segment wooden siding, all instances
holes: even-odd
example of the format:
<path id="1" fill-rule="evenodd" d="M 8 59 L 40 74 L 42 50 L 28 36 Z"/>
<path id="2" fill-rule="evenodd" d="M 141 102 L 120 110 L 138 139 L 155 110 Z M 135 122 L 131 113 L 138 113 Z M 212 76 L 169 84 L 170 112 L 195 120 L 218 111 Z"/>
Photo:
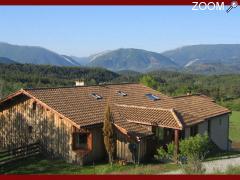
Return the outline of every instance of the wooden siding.
<path id="1" fill-rule="evenodd" d="M 72 134 L 76 131 L 76 127 L 73 126 L 69 121 L 62 118 L 55 113 L 37 103 L 35 108 L 35 101 L 25 96 L 21 96 L 21 97 L 17 99 L 13 99 L 9 104 L 0 110 L 0 149 L 10 149 L 14 148 L 39 141 L 46 152 L 53 157 L 59 157 L 69 162 L 81 162 L 82 158 L 77 151 L 72 151 Z M 93 147 L 89 147 L 91 151 L 88 155 L 87 161 L 92 161 L 94 158 L 99 159 L 104 156 L 104 148 L 101 131 L 98 126 L 99 131 L 95 128 L 90 130 L 91 135 L 87 141 L 93 141 Z M 32 132 L 28 131 L 31 127 Z"/>
<path id="2" fill-rule="evenodd" d="M 125 160 L 129 162 L 138 162 L 138 160 L 141 161 L 145 159 L 147 151 L 146 141 L 145 139 L 141 139 L 140 143 L 133 140 L 132 140 L 125 135 L 120 132 L 121 131 L 116 131 L 116 155 L 117 159 Z M 131 144 L 135 144 L 136 148 L 136 150 L 134 151 L 130 149 Z M 138 157 L 139 155 L 139 159 Z"/>

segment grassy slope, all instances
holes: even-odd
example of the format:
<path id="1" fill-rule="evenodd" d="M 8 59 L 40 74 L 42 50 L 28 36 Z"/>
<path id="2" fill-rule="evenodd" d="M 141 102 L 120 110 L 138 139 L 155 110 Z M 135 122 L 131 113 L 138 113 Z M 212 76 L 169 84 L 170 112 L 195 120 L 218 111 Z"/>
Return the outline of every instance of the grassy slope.
<path id="1" fill-rule="evenodd" d="M 231 116 L 230 117 L 230 139 L 234 142 L 239 142 L 240 144 L 240 112 L 238 111 L 233 111 Z"/>
<path id="2" fill-rule="evenodd" d="M 56 160 L 51 160 L 38 156 L 40 157 L 33 157 L 23 161 L 19 161 L 15 163 L 10 164 L 1 171 L 0 169 L 0 174 L 157 174 L 169 171 L 179 169 L 178 165 L 174 164 L 151 164 L 143 165 L 145 164 L 137 165 L 127 165 L 123 166 L 115 164 L 111 167 L 111 166 L 105 163 L 105 164 L 90 165 L 81 167 L 82 166 L 71 164 L 65 163 L 64 161 Z"/>

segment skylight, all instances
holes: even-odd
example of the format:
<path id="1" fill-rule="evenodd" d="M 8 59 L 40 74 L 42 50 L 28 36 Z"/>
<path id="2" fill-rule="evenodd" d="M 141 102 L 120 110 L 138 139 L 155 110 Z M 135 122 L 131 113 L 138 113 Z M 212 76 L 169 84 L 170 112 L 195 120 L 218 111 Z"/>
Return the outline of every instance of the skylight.
<path id="1" fill-rule="evenodd" d="M 102 99 L 102 96 L 99 95 L 95 93 L 91 93 L 92 96 L 98 100 L 98 99 Z"/>
<path id="2" fill-rule="evenodd" d="M 155 101 L 161 99 L 159 97 L 149 93 L 150 94 L 145 94 L 146 97 L 150 100 Z"/>
<path id="3" fill-rule="evenodd" d="M 121 91 L 117 91 L 118 95 L 123 96 L 127 96 L 127 93 Z"/>

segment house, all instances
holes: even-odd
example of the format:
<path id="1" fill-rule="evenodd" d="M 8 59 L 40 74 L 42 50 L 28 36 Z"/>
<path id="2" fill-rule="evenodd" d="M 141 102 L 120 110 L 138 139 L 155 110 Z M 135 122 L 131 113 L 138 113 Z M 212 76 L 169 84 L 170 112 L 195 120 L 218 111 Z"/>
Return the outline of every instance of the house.
<path id="1" fill-rule="evenodd" d="M 177 153 L 179 139 L 183 139 L 198 134 L 208 133 L 213 142 L 220 148 L 227 151 L 229 147 L 229 110 L 216 104 L 211 98 L 200 94 L 174 97 L 170 97 L 143 85 L 125 83 L 127 84 L 107 84 L 92 86 L 84 86 L 53 88 L 22 89 L 0 101 L 0 148 L 12 148 L 38 141 L 40 142 L 44 150 L 55 157 L 59 157 L 64 159 L 68 162 L 77 163 L 89 163 L 106 158 L 106 153 L 103 138 L 103 134 L 102 130 L 105 110 L 107 103 L 110 105 L 113 119 L 114 129 L 116 136 L 116 157 L 125 160 L 135 162 L 143 161 L 152 156 L 156 149 L 156 141 L 162 145 L 174 141 L 175 145 L 175 150 Z"/>

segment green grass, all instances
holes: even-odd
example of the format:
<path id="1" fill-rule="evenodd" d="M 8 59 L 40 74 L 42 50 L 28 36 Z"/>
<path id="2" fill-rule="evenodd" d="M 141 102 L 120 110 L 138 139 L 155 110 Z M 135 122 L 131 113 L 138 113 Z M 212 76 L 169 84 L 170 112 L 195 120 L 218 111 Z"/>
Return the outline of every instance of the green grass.
<path id="1" fill-rule="evenodd" d="M 240 174 L 240 166 L 238 167 L 230 167 L 227 169 L 228 170 L 223 173 L 225 174 Z"/>
<path id="2" fill-rule="evenodd" d="M 132 164 L 126 165 L 119 165 L 115 164 L 112 166 L 106 163 L 99 164 L 93 165 L 80 166 L 75 164 L 69 164 L 63 161 L 59 160 L 51 160 L 41 156 L 36 157 L 32 157 L 25 160 L 16 162 L 4 167 L 4 169 L 0 170 L 0 174 L 157 174 L 166 172 L 178 169 L 180 167 L 175 164 L 144 164 L 136 165 Z"/>
<path id="3" fill-rule="evenodd" d="M 229 175 L 232 174 L 239 175 L 240 173 L 240 166 L 232 167 L 234 166 L 229 166 L 227 170 L 222 172 L 223 171 L 219 171 L 219 170 L 214 172 L 213 174 L 225 174 Z"/>
<path id="4" fill-rule="evenodd" d="M 229 134 L 230 138 L 233 142 L 233 144 L 239 144 L 240 146 L 240 111 L 233 111 L 231 116 L 230 117 L 230 121 Z"/>
<path id="5" fill-rule="evenodd" d="M 240 98 L 236 98 L 236 99 L 229 100 L 222 102 L 218 102 L 219 104 L 224 106 L 232 110 L 233 111 L 240 111 Z"/>

